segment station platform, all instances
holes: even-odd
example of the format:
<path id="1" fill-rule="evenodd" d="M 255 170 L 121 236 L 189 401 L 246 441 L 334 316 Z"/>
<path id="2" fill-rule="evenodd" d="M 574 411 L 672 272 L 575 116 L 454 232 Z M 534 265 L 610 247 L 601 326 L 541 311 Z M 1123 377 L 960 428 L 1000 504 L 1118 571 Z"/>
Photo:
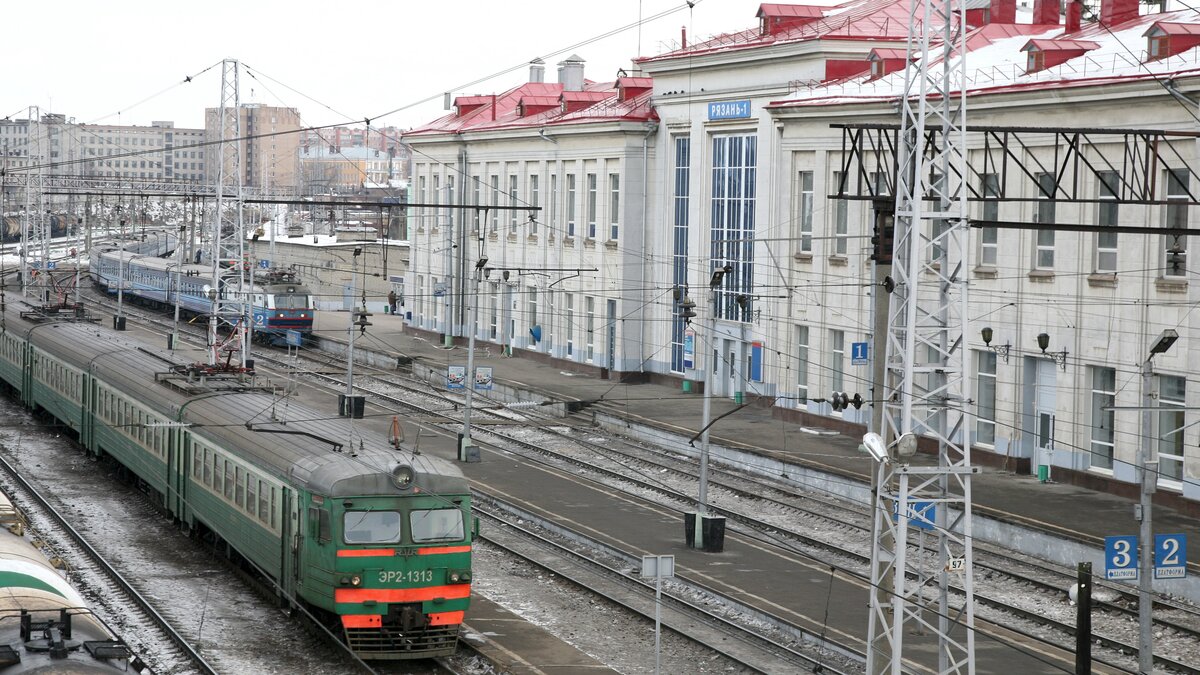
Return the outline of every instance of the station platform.
<path id="1" fill-rule="evenodd" d="M 809 558 L 772 551 L 727 530 L 723 553 L 701 553 L 685 546 L 682 520 L 657 509 L 636 505 L 600 489 L 584 489 L 551 471 L 524 465 L 483 448 L 481 463 L 459 464 L 470 480 L 504 493 L 538 515 L 597 533 L 632 555 L 675 554 L 677 575 L 692 575 L 806 628 L 861 647 L 866 632 L 868 596 L 864 583 Z M 1072 568 L 1076 562 L 1091 561 L 1099 579 L 1103 576 L 1103 537 L 1138 534 L 1132 501 L 1124 497 L 986 467 L 972 481 L 976 538 L 992 543 L 1035 550 Z M 496 388 L 482 397 L 508 403 L 530 396 L 567 402 L 587 402 L 584 414 L 621 419 L 628 430 L 640 429 L 684 443 L 701 428 L 703 395 L 660 384 L 627 384 L 579 372 L 543 356 L 503 355 L 496 345 L 477 344 L 475 365 L 492 367 Z M 860 491 L 867 489 L 874 460 L 858 450 L 861 435 L 815 433 L 763 406 L 739 406 L 731 399 L 713 397 L 710 440 L 716 462 L 720 451 L 744 452 L 773 458 Z M 444 373 L 448 365 L 466 365 L 466 344 L 447 346 L 436 336 L 407 327 L 399 316 L 375 313 L 366 334 L 355 336 L 355 349 L 376 352 L 413 366 L 415 373 Z M 1179 585 L 1197 582 L 1200 556 L 1200 521 L 1176 510 L 1155 505 L 1155 533 L 1188 533 L 1189 579 L 1155 581 L 1156 591 L 1196 597 Z M 1013 653 L 1012 648 L 981 637 L 976 650 L 980 672 L 1056 672 L 1072 664 L 1048 665 L 1043 655 Z M 320 312 L 314 332 L 321 339 L 345 341 L 350 315 L 344 312 Z M 454 440 L 424 437 L 421 451 L 455 459 Z M 920 455 L 914 463 L 937 461 Z"/>

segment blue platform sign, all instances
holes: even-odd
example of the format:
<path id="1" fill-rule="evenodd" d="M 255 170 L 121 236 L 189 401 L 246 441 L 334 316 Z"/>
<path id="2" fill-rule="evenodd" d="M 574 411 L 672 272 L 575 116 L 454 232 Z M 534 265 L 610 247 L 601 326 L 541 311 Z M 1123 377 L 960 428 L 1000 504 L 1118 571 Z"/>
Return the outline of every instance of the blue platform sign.
<path id="1" fill-rule="evenodd" d="M 869 342 L 853 342 L 851 345 L 851 361 L 852 365 L 867 365 L 869 361 Z"/>
<path id="2" fill-rule="evenodd" d="M 270 269 L 270 260 L 266 259 L 260 259 L 258 262 L 258 267 L 264 269 Z"/>
<path id="3" fill-rule="evenodd" d="M 1110 536 L 1105 538 L 1105 580 L 1138 580 L 1138 558 L 1137 551 L 1138 547 L 1137 536 L 1129 535 L 1125 536 Z"/>
<path id="4" fill-rule="evenodd" d="M 749 118 L 751 114 L 750 100 L 738 100 L 736 101 L 730 101 L 710 102 L 708 105 L 708 120 L 737 119 Z"/>
<path id="5" fill-rule="evenodd" d="M 46 266 L 47 270 L 52 270 L 56 268 L 56 262 L 52 261 L 47 261 Z"/>
<path id="6" fill-rule="evenodd" d="M 1165 534 L 1163 535 L 1155 535 L 1154 560 L 1154 579 L 1173 579 L 1186 577 L 1186 536 L 1182 534 Z"/>
<path id="7" fill-rule="evenodd" d="M 933 530 L 936 517 L 936 507 L 934 502 L 930 501 L 908 501 L 908 514 L 907 514 L 909 525 L 924 530 Z M 893 519 L 898 522 L 898 503 L 893 503 Z"/>
<path id="8" fill-rule="evenodd" d="M 287 329 L 285 332 L 285 340 L 287 345 L 289 346 L 302 347 L 302 334 L 299 330 Z"/>

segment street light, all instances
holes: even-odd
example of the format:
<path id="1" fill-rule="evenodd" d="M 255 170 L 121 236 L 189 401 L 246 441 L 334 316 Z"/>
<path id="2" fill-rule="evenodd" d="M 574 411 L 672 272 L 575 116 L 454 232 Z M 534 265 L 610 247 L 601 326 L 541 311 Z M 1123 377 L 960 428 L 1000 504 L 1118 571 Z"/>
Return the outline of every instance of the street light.
<path id="1" fill-rule="evenodd" d="M 716 333 L 717 291 L 726 275 L 732 272 L 732 265 L 727 264 L 713 272 L 709 284 L 712 297 L 709 338 L 711 344 L 706 358 L 707 364 L 705 377 L 701 435 L 698 506 L 696 514 L 687 514 L 695 519 L 691 543 L 692 547 L 711 552 L 720 552 L 723 547 L 723 518 L 711 516 L 708 511 L 707 499 L 709 452 L 709 430 L 711 415 L 711 403 L 712 389 L 716 379 L 716 366 L 713 347 Z M 714 534 L 720 529 L 721 535 L 709 537 L 706 542 L 705 533 Z"/>
<path id="2" fill-rule="evenodd" d="M 1139 464 L 1141 482 L 1140 501 L 1135 510 L 1135 519 L 1140 520 L 1139 537 L 1139 581 L 1138 585 L 1139 645 L 1139 672 L 1150 673 L 1153 669 L 1152 600 L 1153 541 L 1152 518 L 1152 495 L 1156 491 L 1157 461 L 1150 460 L 1154 454 L 1152 433 L 1153 423 L 1153 356 L 1166 353 L 1178 338 L 1178 332 L 1172 329 L 1165 329 L 1153 344 L 1142 366 L 1143 411 L 1142 420 L 1142 440 Z"/>
<path id="3" fill-rule="evenodd" d="M 467 372 L 465 380 L 465 401 L 463 431 L 459 440 L 458 457 L 459 461 L 468 462 L 477 462 L 481 460 L 478 448 L 472 443 L 470 426 L 471 420 L 473 392 L 475 384 L 474 352 L 477 329 L 479 305 L 479 286 L 489 259 L 486 255 L 482 255 L 476 262 L 474 279 L 475 285 L 468 341 Z"/>

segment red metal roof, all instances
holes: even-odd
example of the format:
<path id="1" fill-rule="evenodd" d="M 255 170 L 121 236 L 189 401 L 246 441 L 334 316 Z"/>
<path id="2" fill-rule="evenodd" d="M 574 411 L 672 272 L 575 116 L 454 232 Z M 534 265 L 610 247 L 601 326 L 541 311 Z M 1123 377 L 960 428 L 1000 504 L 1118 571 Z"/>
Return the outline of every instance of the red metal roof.
<path id="1" fill-rule="evenodd" d="M 1101 46 L 1097 42 L 1082 40 L 1056 39 L 1032 39 L 1023 46 L 1020 51 L 1028 51 L 1032 50 L 1045 51 L 1087 51 L 1097 49 Z"/>
<path id="2" fill-rule="evenodd" d="M 405 132 L 403 136 L 423 136 L 481 131 L 587 123 L 620 120 L 645 121 L 658 119 L 650 103 L 652 94 L 651 89 L 621 102 L 614 82 L 601 83 L 587 82 L 583 91 L 564 91 L 560 83 L 526 83 L 497 95 L 457 97 L 456 101 L 465 100 L 483 102 L 463 114 L 452 113 Z M 631 78 L 638 80 L 647 80 L 652 87 L 652 78 Z M 546 110 L 536 110 L 545 105 Z"/>
<path id="3" fill-rule="evenodd" d="M 756 16 L 760 18 L 766 17 L 770 18 L 781 17 L 808 18 L 821 18 L 823 15 L 823 7 L 807 5 L 777 4 L 779 3 L 763 3 L 760 6 Z"/>
<path id="4" fill-rule="evenodd" d="M 1142 35 L 1148 37 L 1160 35 L 1187 35 L 1200 36 L 1200 25 L 1186 23 L 1157 21 Z"/>
<path id="5" fill-rule="evenodd" d="M 759 26 L 737 32 L 718 35 L 663 54 L 635 59 L 640 63 L 670 60 L 694 55 L 755 48 L 767 45 L 821 39 L 905 40 L 907 36 L 910 4 L 922 0 L 850 0 L 835 7 L 822 7 L 823 15 L 808 22 L 792 24 L 773 34 L 764 34 Z"/>
<path id="6" fill-rule="evenodd" d="M 907 53 L 905 49 L 883 48 L 873 48 L 867 58 L 874 60 L 899 59 L 903 59 L 907 58 Z"/>

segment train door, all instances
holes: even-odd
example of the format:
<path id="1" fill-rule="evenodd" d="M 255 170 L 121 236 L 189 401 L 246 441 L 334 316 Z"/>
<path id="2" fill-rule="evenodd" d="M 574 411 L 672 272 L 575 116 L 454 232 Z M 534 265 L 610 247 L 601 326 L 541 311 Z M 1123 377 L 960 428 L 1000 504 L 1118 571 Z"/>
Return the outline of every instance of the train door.
<path id="1" fill-rule="evenodd" d="M 282 507 L 284 515 L 281 535 L 284 547 L 280 582 L 286 597 L 290 599 L 296 596 L 298 587 L 301 582 L 301 577 L 303 550 L 303 539 L 299 516 L 299 506 L 297 496 L 290 490 L 285 487 L 282 491 Z"/>

